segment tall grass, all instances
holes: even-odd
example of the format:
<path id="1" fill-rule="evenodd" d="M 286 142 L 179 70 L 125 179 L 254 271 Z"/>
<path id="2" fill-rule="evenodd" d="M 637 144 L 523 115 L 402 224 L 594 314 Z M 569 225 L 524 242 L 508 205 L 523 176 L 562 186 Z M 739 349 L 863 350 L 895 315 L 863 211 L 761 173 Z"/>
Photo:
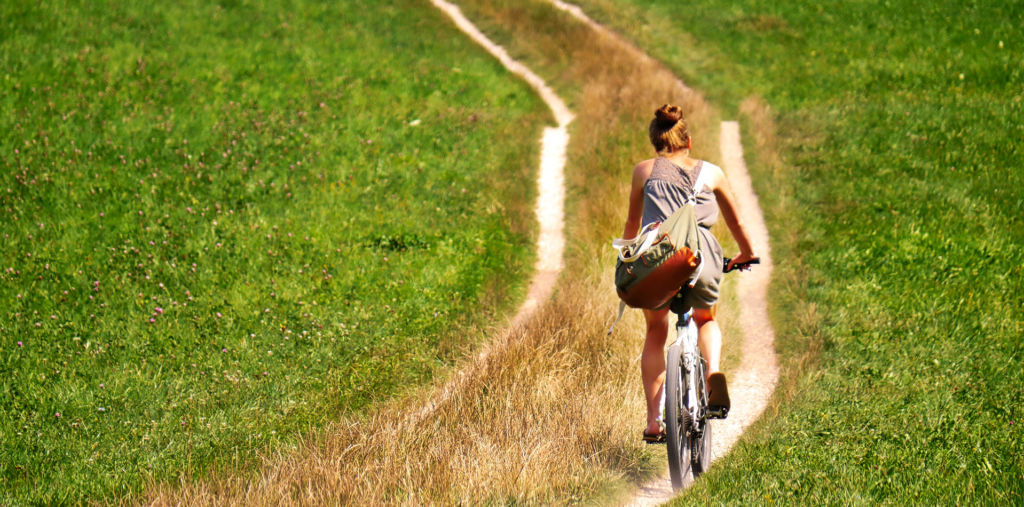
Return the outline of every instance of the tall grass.
<path id="1" fill-rule="evenodd" d="M 1024 497 L 1020 356 L 1024 306 L 1022 297 L 1024 157 L 1019 147 L 1024 120 L 1024 69 L 1020 58 L 1024 9 L 1017 3 L 983 2 L 921 4 L 901 1 L 764 3 L 704 1 L 691 3 L 582 1 L 719 102 L 747 113 L 746 127 L 754 132 L 774 123 L 774 143 L 759 145 L 752 169 L 777 242 L 776 259 L 788 272 L 775 286 L 777 320 L 790 383 L 777 400 L 777 415 L 761 425 L 717 468 L 679 502 L 708 497 L 726 503 L 781 501 L 789 503 L 1021 503 Z M 693 45 L 668 44 L 675 40 L 696 41 Z"/>
<path id="2" fill-rule="evenodd" d="M 532 175 L 541 125 L 548 118 L 540 100 L 445 23 L 443 16 L 415 2 L 187 2 L 157 4 L 15 1 L 0 5 L 0 236 L 0 503 L 59 503 L 106 499 L 138 490 L 144 483 L 220 469 L 242 470 L 268 449 L 294 444 L 302 433 L 431 379 L 482 337 L 479 326 L 515 307 L 532 260 Z"/>
<path id="3" fill-rule="evenodd" d="M 621 231 L 632 166 L 651 152 L 644 130 L 655 108 L 666 101 L 682 105 L 691 120 L 700 156 L 717 158 L 718 122 L 702 97 L 681 88 L 671 73 L 540 1 L 460 2 L 463 11 L 490 36 L 552 83 L 574 108 L 567 173 L 570 197 L 567 234 L 572 239 L 555 297 L 520 328 L 501 330 L 481 354 L 468 354 L 456 369 L 460 382 L 435 381 L 433 389 L 375 407 L 368 415 L 347 418 L 306 442 L 298 452 L 269 456 L 259 473 L 211 476 L 204 481 L 156 487 L 147 499 L 164 505 L 182 502 L 273 503 L 557 503 L 605 500 L 626 494 L 633 484 L 662 470 L 664 449 L 647 449 L 638 438 L 645 419 L 637 359 L 642 339 L 639 315 L 631 315 L 610 338 L 607 333 L 617 302 L 610 284 L 613 254 L 606 242 Z M 457 385 L 434 410 L 420 416 L 439 391 Z"/>

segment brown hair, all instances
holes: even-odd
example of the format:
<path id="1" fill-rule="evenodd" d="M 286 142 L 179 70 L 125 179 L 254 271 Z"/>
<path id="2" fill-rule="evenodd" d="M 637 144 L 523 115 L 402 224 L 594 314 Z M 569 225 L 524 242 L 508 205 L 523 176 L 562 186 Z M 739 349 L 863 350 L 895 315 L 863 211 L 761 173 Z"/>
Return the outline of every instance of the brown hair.
<path id="1" fill-rule="evenodd" d="M 674 105 L 665 104 L 655 111 L 655 117 L 651 122 L 649 128 L 649 135 L 651 143 L 658 153 L 690 148 L 690 137 L 686 123 L 683 117 L 681 109 Z"/>

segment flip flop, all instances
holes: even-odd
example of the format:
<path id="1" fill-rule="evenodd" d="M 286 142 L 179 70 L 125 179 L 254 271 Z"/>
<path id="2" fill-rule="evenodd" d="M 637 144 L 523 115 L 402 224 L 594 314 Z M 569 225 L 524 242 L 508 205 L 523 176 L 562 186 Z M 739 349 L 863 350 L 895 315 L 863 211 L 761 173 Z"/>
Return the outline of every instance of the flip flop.
<path id="1" fill-rule="evenodd" d="M 648 433 L 645 431 L 642 435 L 643 441 L 649 444 L 659 444 L 666 443 L 667 439 L 666 429 L 664 423 L 659 422 L 659 432 L 655 434 Z"/>

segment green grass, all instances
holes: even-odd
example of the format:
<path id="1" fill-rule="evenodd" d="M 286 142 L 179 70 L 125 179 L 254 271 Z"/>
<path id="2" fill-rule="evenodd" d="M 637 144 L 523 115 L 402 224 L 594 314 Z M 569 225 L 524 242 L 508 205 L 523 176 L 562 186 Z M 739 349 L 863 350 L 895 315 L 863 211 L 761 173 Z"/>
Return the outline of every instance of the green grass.
<path id="1" fill-rule="evenodd" d="M 58 503 L 108 499 L 137 491 L 146 481 L 249 466 L 263 450 L 289 445 L 308 430 L 425 381 L 481 336 L 472 329 L 514 308 L 532 263 L 532 178 L 540 130 L 550 117 L 531 91 L 450 26 L 438 12 L 418 2 L 244 2 L 158 4 L 14 1 L 0 6 L 0 235 L 0 503 Z"/>
<path id="2" fill-rule="evenodd" d="M 1024 261 L 1024 62 L 1024 6 L 1005 2 L 922 3 L 900 0 L 852 2 L 697 2 L 581 1 L 594 15 L 618 28 L 727 110 L 736 111 L 742 100 L 757 95 L 774 109 L 785 167 L 769 167 L 747 146 L 755 182 L 770 222 L 780 280 L 774 287 L 774 313 L 786 375 L 777 414 L 758 424 L 734 452 L 679 500 L 680 505 L 700 499 L 726 503 L 975 503 L 1018 504 L 1024 501 L 1024 453 L 1021 364 L 1024 305 L 1021 280 Z"/>

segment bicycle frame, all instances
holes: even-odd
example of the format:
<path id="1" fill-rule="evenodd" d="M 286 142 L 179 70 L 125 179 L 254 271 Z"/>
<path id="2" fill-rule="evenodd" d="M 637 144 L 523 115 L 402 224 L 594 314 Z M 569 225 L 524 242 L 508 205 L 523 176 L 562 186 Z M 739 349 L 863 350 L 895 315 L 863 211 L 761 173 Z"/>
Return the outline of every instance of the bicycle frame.
<path id="1" fill-rule="evenodd" d="M 680 343 L 683 351 L 683 366 L 687 376 L 687 405 L 691 418 L 691 431 L 696 431 L 704 416 L 697 400 L 697 384 L 696 373 L 704 368 L 698 368 L 697 362 L 704 359 L 699 356 L 698 333 L 696 325 L 692 318 L 692 311 L 679 316 L 676 327 L 677 338 L 676 343 Z"/>

